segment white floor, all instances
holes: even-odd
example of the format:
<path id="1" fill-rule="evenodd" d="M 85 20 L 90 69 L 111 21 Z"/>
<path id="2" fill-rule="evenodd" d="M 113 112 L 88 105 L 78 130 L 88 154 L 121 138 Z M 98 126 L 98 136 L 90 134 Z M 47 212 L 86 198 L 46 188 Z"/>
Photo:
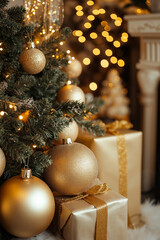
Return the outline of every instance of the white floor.
<path id="1" fill-rule="evenodd" d="M 160 205 L 154 205 L 154 203 L 152 202 L 146 202 L 141 206 L 142 220 L 142 221 L 146 223 L 144 226 L 138 229 L 130 230 L 129 228 L 128 233 L 128 240 L 160 240 Z M 46 231 L 35 237 L 28 239 L 26 240 L 62 240 L 61 238 L 57 236 L 53 236 L 50 232 Z M 12 239 L 15 240 L 25 240 L 23 239 Z"/>

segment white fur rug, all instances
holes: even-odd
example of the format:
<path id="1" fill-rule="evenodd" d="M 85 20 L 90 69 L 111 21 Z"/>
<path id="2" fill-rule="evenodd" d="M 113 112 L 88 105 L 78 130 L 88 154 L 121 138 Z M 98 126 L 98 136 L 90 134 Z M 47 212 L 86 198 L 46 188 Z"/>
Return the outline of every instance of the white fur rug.
<path id="1" fill-rule="evenodd" d="M 138 229 L 131 230 L 130 228 L 128 231 L 128 240 L 160 240 L 160 205 L 154 205 L 154 202 L 148 202 L 150 201 L 143 203 L 141 207 L 142 221 L 146 223 L 145 224 L 144 226 Z M 53 236 L 50 232 L 46 231 L 35 237 L 27 239 L 28 240 L 62 240 L 61 238 L 57 236 Z M 25 240 L 23 239 L 12 239 L 15 240 Z"/>
<path id="2" fill-rule="evenodd" d="M 154 205 L 154 202 L 152 202 L 146 201 L 145 203 L 141 205 L 141 207 L 142 221 L 146 224 L 142 227 L 138 229 L 130 230 L 128 230 L 128 240 L 160 240 L 160 205 Z"/>

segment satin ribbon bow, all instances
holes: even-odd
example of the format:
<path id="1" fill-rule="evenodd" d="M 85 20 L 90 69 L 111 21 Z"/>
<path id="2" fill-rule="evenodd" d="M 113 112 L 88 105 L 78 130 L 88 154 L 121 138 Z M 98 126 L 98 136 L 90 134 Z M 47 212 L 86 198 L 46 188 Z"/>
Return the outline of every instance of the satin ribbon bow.
<path id="1" fill-rule="evenodd" d="M 117 120 L 111 123 L 107 124 L 106 125 L 106 133 L 109 133 L 114 135 L 118 135 L 122 134 L 118 131 L 116 130 L 120 130 L 127 129 L 125 130 L 133 128 L 133 124 L 132 124 L 129 122 L 125 120 L 122 120 L 120 121 Z"/>
<path id="2" fill-rule="evenodd" d="M 94 186 L 84 193 L 77 196 L 71 197 L 63 196 L 59 195 L 58 197 L 57 193 L 55 198 L 58 210 L 57 215 L 57 221 L 56 221 L 58 224 L 57 228 L 58 228 L 60 233 L 61 233 L 63 228 L 67 222 L 70 216 L 68 216 L 65 222 L 62 223 L 64 224 L 60 224 L 60 217 L 62 213 L 62 205 L 66 203 L 71 202 L 82 199 L 91 205 L 92 205 L 96 208 L 97 212 L 96 224 L 95 229 L 95 240 L 102 240 L 107 239 L 107 226 L 108 214 L 108 210 L 106 202 L 96 197 L 95 195 L 106 193 L 110 190 L 111 190 L 107 185 L 106 183 L 102 183 L 104 184 L 99 184 Z"/>

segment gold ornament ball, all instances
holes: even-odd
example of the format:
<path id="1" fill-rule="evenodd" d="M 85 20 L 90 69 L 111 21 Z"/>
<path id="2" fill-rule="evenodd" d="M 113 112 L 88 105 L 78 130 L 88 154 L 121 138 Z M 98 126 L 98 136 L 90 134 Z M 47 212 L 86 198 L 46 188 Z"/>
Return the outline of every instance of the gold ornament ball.
<path id="1" fill-rule="evenodd" d="M 51 157 L 53 161 L 52 165 L 48 167 L 45 171 L 45 178 L 50 187 L 56 191 L 64 195 L 76 195 L 88 190 L 91 185 L 97 176 L 98 172 L 97 161 L 94 154 L 90 149 L 83 145 L 79 143 L 73 143 L 71 144 L 59 145 L 53 148 L 50 152 Z"/>
<path id="2" fill-rule="evenodd" d="M 0 177 L 2 175 L 5 169 L 6 161 L 5 156 L 1 148 L 0 149 Z"/>
<path id="3" fill-rule="evenodd" d="M 76 59 L 72 60 L 71 59 L 71 64 L 70 62 L 66 68 L 65 67 L 65 71 L 67 74 L 68 78 L 78 78 L 80 75 L 82 71 L 82 66 L 80 62 Z"/>
<path id="4" fill-rule="evenodd" d="M 53 195 L 49 187 L 43 181 L 36 177 L 32 176 L 29 178 L 23 178 L 19 175 L 11 178 L 1 185 L 0 190 L 0 223 L 6 231 L 13 235 L 17 237 L 24 238 L 28 238 L 36 235 L 42 232 L 47 229 L 51 222 L 53 218 L 55 210 L 55 204 Z M 23 169 L 22 172 L 23 175 Z"/>
<path id="5" fill-rule="evenodd" d="M 67 85 L 61 88 L 58 93 L 57 98 L 58 102 L 75 101 L 79 101 L 80 103 L 85 102 L 85 95 L 81 88 L 75 85 L 70 84 L 68 85 Z"/>
<path id="6" fill-rule="evenodd" d="M 25 50 L 21 53 L 19 61 L 22 66 L 24 71 L 29 74 L 37 74 L 41 72 L 44 68 L 46 64 L 46 60 L 45 56 L 42 51 L 38 50 L 40 49 L 32 48 L 28 48 L 30 49 Z"/>
<path id="7" fill-rule="evenodd" d="M 63 139 L 71 138 L 72 142 L 73 142 L 77 139 L 79 131 L 79 129 L 77 124 L 74 120 L 68 125 L 70 126 L 65 127 L 63 131 L 59 134 L 59 138 L 56 142 L 56 144 L 61 144 L 63 143 Z"/>

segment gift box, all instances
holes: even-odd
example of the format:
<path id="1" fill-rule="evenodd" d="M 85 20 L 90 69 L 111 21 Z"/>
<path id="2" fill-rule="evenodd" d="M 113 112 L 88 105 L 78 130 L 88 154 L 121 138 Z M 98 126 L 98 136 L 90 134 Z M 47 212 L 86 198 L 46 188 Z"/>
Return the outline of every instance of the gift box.
<path id="1" fill-rule="evenodd" d="M 58 224 L 59 231 L 65 240 L 123 240 L 127 240 L 127 221 L 128 213 L 127 204 L 128 200 L 119 194 L 111 190 L 106 193 L 95 195 L 93 195 L 77 200 L 62 201 L 60 204 L 56 204 L 56 213 L 58 213 L 53 221 L 53 225 Z"/>
<path id="2" fill-rule="evenodd" d="M 113 134 L 109 133 L 102 137 L 94 137 L 90 135 L 81 133 L 77 141 L 89 147 L 94 153 L 96 157 L 98 162 L 99 174 L 99 178 L 102 182 L 106 182 L 114 191 L 118 192 L 124 196 L 128 198 L 128 204 L 129 214 L 131 221 L 134 219 L 133 223 L 134 225 L 138 224 L 140 217 L 141 189 L 141 169 L 142 147 L 142 132 L 131 130 L 124 130 L 113 131 L 112 133 Z"/>

